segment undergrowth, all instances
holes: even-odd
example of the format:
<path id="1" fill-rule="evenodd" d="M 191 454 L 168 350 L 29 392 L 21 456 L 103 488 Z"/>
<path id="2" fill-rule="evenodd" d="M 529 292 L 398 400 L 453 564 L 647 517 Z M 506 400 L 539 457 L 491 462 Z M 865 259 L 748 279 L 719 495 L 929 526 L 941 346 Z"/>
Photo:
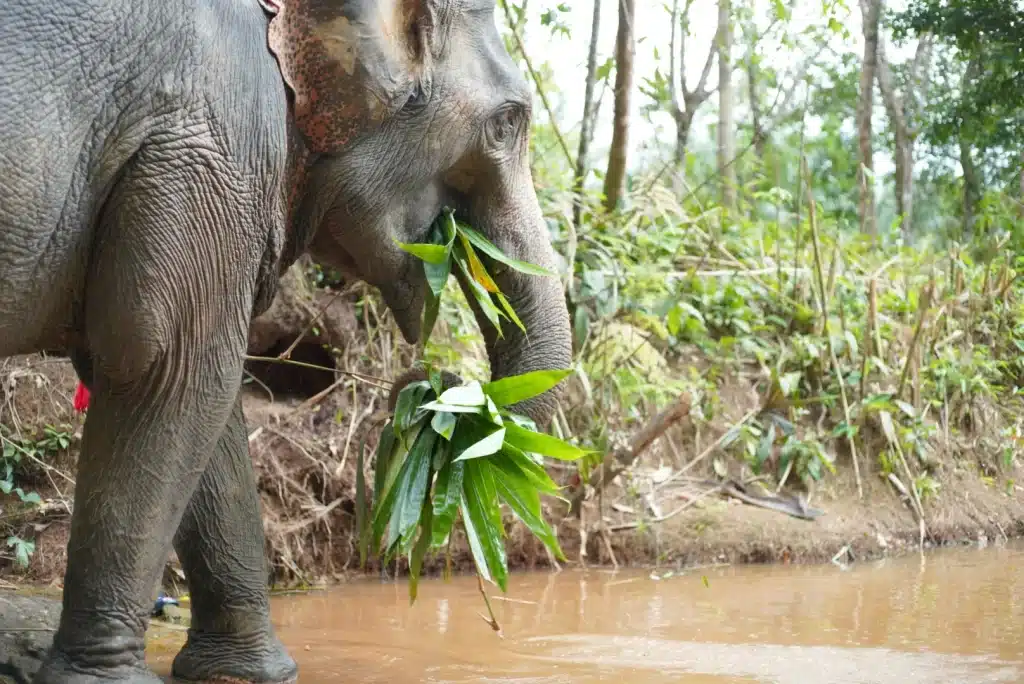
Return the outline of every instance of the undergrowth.
<path id="1" fill-rule="evenodd" d="M 554 435 L 609 452 L 622 445 L 659 410 L 685 392 L 693 400 L 686 428 L 694 436 L 675 468 L 705 451 L 709 477 L 759 476 L 772 490 L 788 487 L 807 492 L 855 463 L 859 479 L 881 478 L 914 501 L 915 511 L 944 495 L 942 470 L 951 464 L 965 465 L 991 485 L 1010 491 L 1024 444 L 1024 260 L 1008 247 L 1021 237 L 991 230 L 964 244 L 937 238 L 907 247 L 885 237 L 874 243 L 815 200 L 812 186 L 797 196 L 781 188 L 753 194 L 743 212 L 729 217 L 702 192 L 683 199 L 665 184 L 640 177 L 623 208 L 610 216 L 600 211 L 597 197 L 587 197 L 582 225 L 570 230 L 571 194 L 554 183 L 539 191 L 556 251 L 574 256 L 571 279 L 564 259 L 561 276 L 566 281 L 577 367 L 553 426 Z M 276 571 L 295 578 L 332 563 L 322 539 L 356 548 L 352 536 L 332 537 L 353 500 L 355 450 L 363 437 L 375 449 L 387 387 L 342 376 L 332 394 L 250 440 L 256 460 L 271 459 L 259 475 Z M 33 533 L 21 512 L 53 501 L 32 496 L 54 478 L 55 449 L 77 448 L 70 428 L 13 419 L 14 384 L 5 376 L 0 418 L 4 447 L 0 487 L 6 494 L 0 526 L 11 563 L 28 562 Z M 396 377 L 418 353 L 403 342 L 377 293 L 364 286 L 345 285 L 360 329 L 348 349 L 333 349 L 336 368 L 378 378 Z M 457 285 L 450 281 L 440 303 L 436 333 L 421 356 L 436 367 L 456 368 L 465 380 L 487 381 L 487 362 L 478 328 Z M 738 385 L 757 395 L 757 408 L 738 418 L 725 390 Z M 336 276 L 317 266 L 309 276 L 316 287 L 343 287 Z M 571 482 L 576 464 L 560 464 L 556 482 Z M 329 439 L 308 432 L 312 420 Z M 700 435 L 725 432 L 714 444 Z M 597 460 L 587 457 L 579 467 L 593 468 Z M 274 456 L 288 448 L 294 456 Z"/>

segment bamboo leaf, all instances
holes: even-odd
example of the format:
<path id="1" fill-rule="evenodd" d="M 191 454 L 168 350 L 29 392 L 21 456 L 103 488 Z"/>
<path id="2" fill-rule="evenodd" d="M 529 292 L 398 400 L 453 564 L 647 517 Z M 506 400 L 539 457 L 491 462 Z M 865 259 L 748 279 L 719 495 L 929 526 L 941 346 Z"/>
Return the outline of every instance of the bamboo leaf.
<path id="1" fill-rule="evenodd" d="M 356 529 L 360 558 L 360 566 L 365 567 L 368 549 L 367 545 L 369 540 L 367 518 L 368 511 L 365 492 L 364 455 L 366 434 L 360 443 L 357 459 L 356 470 L 356 496 L 355 509 L 356 515 Z"/>
<path id="2" fill-rule="evenodd" d="M 401 249 L 419 258 L 427 263 L 434 264 L 441 264 L 447 261 L 449 256 L 448 250 L 446 246 L 426 243 L 403 243 L 393 238 L 394 243 Z"/>
<path id="3" fill-rule="evenodd" d="M 524 273 L 541 276 L 558 277 L 558 274 L 538 266 L 508 257 L 476 230 L 460 223 L 458 227 L 459 233 L 463 235 L 478 249 L 490 257 Z"/>
<path id="4" fill-rule="evenodd" d="M 386 547 L 391 550 L 398 541 L 406 542 L 411 539 L 411 534 L 415 529 L 429 484 L 433 450 L 438 436 L 431 430 L 422 430 L 407 458 L 404 470 L 404 477 L 400 477 L 393 489 L 397 494 L 397 499 L 388 524 L 388 539 Z"/>
<path id="5" fill-rule="evenodd" d="M 454 405 L 476 407 L 482 407 L 486 405 L 487 398 L 480 383 L 474 381 L 464 385 L 447 389 L 438 397 L 438 401 L 446 405 Z"/>
<path id="6" fill-rule="evenodd" d="M 572 372 L 569 368 L 556 370 L 539 370 L 499 379 L 488 383 L 482 386 L 482 392 L 492 399 L 497 406 L 509 406 L 540 395 L 556 386 Z"/>
<path id="7" fill-rule="evenodd" d="M 445 465 L 439 472 L 433 491 L 432 502 L 432 545 L 439 546 L 443 544 L 447 538 L 454 523 L 463 491 L 463 479 L 465 463 L 461 462 L 454 462 Z"/>
<path id="8" fill-rule="evenodd" d="M 424 346 L 429 341 L 436 323 L 440 310 L 440 297 L 428 289 L 425 295 L 424 310 L 421 335 L 421 339 Z"/>
<path id="9" fill-rule="evenodd" d="M 456 462 L 479 458 L 491 455 L 499 451 L 505 438 L 506 428 L 502 427 L 485 437 L 476 442 L 458 454 L 454 460 Z"/>
<path id="10" fill-rule="evenodd" d="M 559 460 L 576 460 L 590 453 L 547 434 L 531 431 L 514 424 L 507 424 L 505 438 L 507 442 L 523 451 L 535 452 Z"/>
<path id="11" fill-rule="evenodd" d="M 478 414 L 482 412 L 482 407 L 478 406 L 464 406 L 453 404 L 445 404 L 438 401 L 432 401 L 420 406 L 420 409 L 430 411 L 453 413 L 461 413 Z"/>
<path id="12" fill-rule="evenodd" d="M 485 290 L 489 293 L 497 293 L 501 291 L 493 280 L 480 260 L 465 234 L 458 234 L 473 278 Z"/>
<path id="13" fill-rule="evenodd" d="M 500 451 L 488 460 L 494 467 L 506 472 L 513 476 L 525 477 L 537 491 L 557 496 L 560 489 L 557 484 L 553 481 L 543 467 L 532 460 L 522 451 L 505 443 Z"/>
<path id="14" fill-rule="evenodd" d="M 425 395 L 431 388 L 428 381 L 419 381 L 407 384 L 400 392 L 395 407 L 393 421 L 393 427 L 395 435 L 401 437 L 415 421 L 415 417 L 419 410 L 420 405 Z"/>
<path id="15" fill-rule="evenodd" d="M 455 428 L 457 420 L 457 416 L 453 413 L 445 411 L 439 411 L 434 414 L 431 424 L 432 429 L 445 439 L 450 441 Z"/>
<path id="16" fill-rule="evenodd" d="M 429 498 L 424 498 L 419 519 L 419 535 L 416 543 L 409 558 L 410 576 L 409 588 L 410 604 L 414 603 L 417 597 L 419 580 L 422 569 L 423 560 L 428 550 L 432 540 L 432 516 L 433 508 Z"/>
<path id="17" fill-rule="evenodd" d="M 496 498 L 496 491 L 492 472 L 483 461 L 471 460 L 466 462 L 463 490 L 460 509 L 472 552 L 478 571 L 484 579 L 497 584 L 503 591 L 507 591 L 507 560 L 502 538 L 504 533 Z"/>
<path id="18" fill-rule="evenodd" d="M 487 318 L 495 328 L 500 338 L 504 338 L 500 323 L 500 318 L 504 316 L 494 305 L 489 293 L 474 279 L 463 259 L 456 253 L 455 260 L 456 264 L 463 273 L 473 293 L 479 307 Z"/>
<path id="19" fill-rule="evenodd" d="M 504 309 L 508 316 L 524 334 L 528 334 L 525 326 L 519 318 L 504 294 L 499 291 L 495 293 L 495 295 Z"/>
<path id="20" fill-rule="evenodd" d="M 566 559 L 552 530 L 544 520 L 541 509 L 540 498 L 531 481 L 520 472 L 514 474 L 506 469 L 495 469 L 492 462 L 488 461 L 485 465 L 491 468 L 497 494 L 536 537 L 542 541 L 560 561 Z"/>

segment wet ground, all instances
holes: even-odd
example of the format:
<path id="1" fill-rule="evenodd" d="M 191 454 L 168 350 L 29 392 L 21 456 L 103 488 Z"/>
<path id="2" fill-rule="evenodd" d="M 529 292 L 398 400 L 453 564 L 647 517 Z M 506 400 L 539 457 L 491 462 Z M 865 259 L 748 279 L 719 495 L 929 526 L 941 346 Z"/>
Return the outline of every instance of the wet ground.
<path id="1" fill-rule="evenodd" d="M 531 684 L 618 682 L 625 684 L 877 684 L 982 684 L 992 682 L 1024 682 L 1024 547 L 948 550 L 850 566 L 748 566 L 698 569 L 679 574 L 643 572 L 569 571 L 512 576 L 507 596 L 493 588 L 492 604 L 503 631 L 497 636 L 479 616 L 486 611 L 474 577 L 422 581 L 416 604 L 410 607 L 406 583 L 354 583 L 325 593 L 276 597 L 272 608 L 279 633 L 299 663 L 301 684 L 456 682 Z M 151 659 L 158 672 L 167 672 L 173 651 L 154 649 Z"/>

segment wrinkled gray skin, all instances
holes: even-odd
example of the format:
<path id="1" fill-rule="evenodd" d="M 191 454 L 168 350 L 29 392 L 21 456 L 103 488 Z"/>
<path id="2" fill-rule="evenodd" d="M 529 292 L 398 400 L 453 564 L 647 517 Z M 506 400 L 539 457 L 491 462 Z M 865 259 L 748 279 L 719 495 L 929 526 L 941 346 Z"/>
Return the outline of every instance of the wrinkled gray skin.
<path id="1" fill-rule="evenodd" d="M 400 251 L 391 240 L 421 241 L 442 206 L 449 204 L 511 256 L 555 267 L 528 168 L 529 90 L 505 51 L 495 25 L 494 0 L 279 0 L 123 0 L 22 0 L 6 6 L 0 33 L 0 357 L 43 350 L 68 355 L 93 395 L 83 436 L 61 617 L 51 653 L 34 680 L 37 684 L 159 681 L 144 665 L 143 640 L 152 590 L 172 542 L 186 571 L 195 613 L 187 644 L 173 664 L 180 681 L 293 682 L 297 669 L 270 627 L 260 511 L 238 392 L 249 323 L 273 298 L 278 275 L 305 250 L 380 288 L 408 341 L 417 341 L 425 287 L 420 262 Z M 569 365 L 569 322 L 557 279 L 526 276 L 489 264 L 529 331 L 529 342 L 510 325 L 501 342 L 483 324 L 495 376 Z M 520 408 L 544 424 L 557 397 L 550 393 Z M 284 28 L 268 42 L 268 23 Z"/>

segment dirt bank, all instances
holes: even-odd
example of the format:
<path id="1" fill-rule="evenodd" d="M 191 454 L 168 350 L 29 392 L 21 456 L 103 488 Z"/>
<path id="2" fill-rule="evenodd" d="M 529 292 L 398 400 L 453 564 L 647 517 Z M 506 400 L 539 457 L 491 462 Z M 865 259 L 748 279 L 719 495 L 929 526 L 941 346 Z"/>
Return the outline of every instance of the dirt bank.
<path id="1" fill-rule="evenodd" d="M 249 364 L 244 397 L 274 579 L 280 586 L 345 580 L 360 572 L 353 536 L 356 456 L 364 441 L 367 455 L 372 455 L 383 419 L 388 378 L 398 374 L 414 356 L 362 290 L 339 295 L 302 289 L 301 284 L 285 290 L 278 305 L 254 325 L 250 354 L 270 358 L 290 350 L 294 360 L 344 371 L 349 375 L 255 360 Z M 757 490 L 745 461 L 718 449 L 679 477 L 692 458 L 764 403 L 759 379 L 739 373 L 714 389 L 719 408 L 713 420 L 699 425 L 683 420 L 645 452 L 634 470 L 585 502 L 581 519 L 565 515 L 565 505 L 551 500 L 547 511 L 570 563 L 674 566 L 726 562 L 809 562 L 863 559 L 917 548 L 920 527 L 910 502 L 879 474 L 879 450 L 860 455 L 864 494 L 859 500 L 848 454 L 837 455 L 835 475 L 827 474 L 807 491 L 794 476 L 785 488 L 825 514 L 811 521 L 742 503 L 709 488 L 724 475 Z M 63 573 L 75 459 L 83 421 L 70 404 L 76 379 L 67 361 L 33 356 L 0 361 L 0 424 L 7 453 L 16 442 L 18 455 L 10 483 L 42 497 L 43 506 L 23 504 L 16 490 L 0 497 L 0 524 L 9 548 L 0 561 L 0 578 L 13 583 L 59 586 Z M 936 451 L 929 473 L 935 493 L 924 501 L 926 542 L 929 546 L 1011 538 L 1024 534 L 1024 506 L 1016 458 L 1002 459 L 994 425 L 982 425 L 989 438 L 963 437 Z M 549 567 L 551 559 L 539 542 L 509 518 L 507 546 L 510 567 L 517 569 Z M 454 350 L 448 365 L 465 369 L 481 363 L 479 349 L 441 323 L 439 333 L 447 335 Z M 613 432 L 628 434 L 658 407 L 639 407 L 640 418 L 604 417 Z M 452 546 L 454 571 L 472 568 L 465 541 L 457 534 Z M 570 391 L 565 412 L 578 423 L 593 420 L 574 408 L 585 400 L 579 391 Z M 572 484 L 576 468 L 552 466 L 551 475 L 562 485 Z M 183 587 L 172 556 L 164 581 L 172 592 Z M 444 568 L 445 558 L 434 558 L 425 569 L 432 574 Z M 18 550 L 31 554 L 26 568 L 17 563 Z M 701 364 L 696 358 L 684 362 L 691 368 Z"/>

